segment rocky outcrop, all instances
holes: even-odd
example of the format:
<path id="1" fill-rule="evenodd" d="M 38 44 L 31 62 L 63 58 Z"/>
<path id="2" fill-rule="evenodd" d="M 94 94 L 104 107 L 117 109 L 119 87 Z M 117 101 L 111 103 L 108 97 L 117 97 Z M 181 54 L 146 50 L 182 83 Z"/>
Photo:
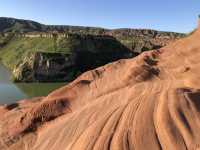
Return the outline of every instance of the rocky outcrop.
<path id="1" fill-rule="evenodd" d="M 140 53 L 144 51 L 155 49 L 158 49 L 171 43 L 178 39 L 182 38 L 186 35 L 183 34 L 171 32 L 165 32 L 152 30 L 144 29 L 114 29 L 116 30 L 112 30 L 107 33 L 108 34 L 115 37 L 116 38 L 123 44 L 127 47 L 132 51 L 136 53 Z"/>
<path id="2" fill-rule="evenodd" d="M 64 44 L 67 44 L 69 49 L 69 54 L 64 53 L 60 53 L 36 52 L 31 54 L 24 58 L 20 64 L 16 66 L 13 72 L 13 80 L 17 82 L 56 82 L 71 81 L 79 75 L 84 72 L 106 64 L 123 58 L 129 58 L 134 56 L 134 53 L 133 53 L 115 39 L 116 38 L 105 36 L 93 36 L 89 35 L 85 36 L 73 35 L 74 37 L 70 40 L 64 39 Z"/>
<path id="3" fill-rule="evenodd" d="M 13 69 L 12 74 L 12 80 L 16 82 L 23 81 L 27 81 L 31 80 L 29 81 L 33 80 L 34 76 L 33 71 L 35 59 L 35 55 L 33 54 L 32 54 L 28 56 L 23 59 L 23 62 L 18 65 Z"/>
<path id="4" fill-rule="evenodd" d="M 14 80 L 16 82 L 53 82 L 70 81 L 74 79 L 77 75 L 82 73 L 77 70 L 75 70 L 76 66 L 76 60 L 75 56 L 71 56 L 67 54 L 56 53 L 52 53 L 36 52 L 31 55 L 31 58 L 30 56 L 25 58 L 23 62 L 15 68 L 13 72 Z"/>
<path id="5" fill-rule="evenodd" d="M 145 52 L 135 58 L 129 59 L 124 59 L 87 72 L 83 74 L 74 81 L 62 88 L 57 90 L 45 97 L 38 98 L 31 101 L 21 101 L 15 104 L 2 106 L 0 108 L 0 149 L 5 149 L 14 150 L 18 149 L 23 150 L 42 150 L 46 149 L 57 150 L 94 150 L 144 150 L 148 149 L 153 150 L 158 150 L 162 149 L 167 150 L 198 150 L 200 147 L 200 109 L 199 105 L 200 93 L 200 74 L 199 69 L 200 65 L 199 61 L 200 51 L 200 28 L 191 36 L 180 40 L 165 47 L 158 50 Z"/>

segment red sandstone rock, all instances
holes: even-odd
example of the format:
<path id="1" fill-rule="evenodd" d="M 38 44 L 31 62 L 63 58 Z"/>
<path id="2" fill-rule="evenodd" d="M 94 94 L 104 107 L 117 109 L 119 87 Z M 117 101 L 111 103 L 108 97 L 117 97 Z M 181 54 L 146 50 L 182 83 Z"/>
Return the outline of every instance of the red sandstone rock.
<path id="1" fill-rule="evenodd" d="M 101 150 L 105 149 L 120 150 L 148 150 L 164 149 L 169 150 L 200 149 L 200 70 L 199 72 L 200 64 L 200 41 L 200 28 L 191 36 L 180 40 L 172 44 L 157 51 L 152 51 L 146 52 L 133 59 L 121 60 L 96 69 L 85 73 L 78 78 L 73 82 L 62 88 L 55 91 L 48 96 L 34 101 L 24 101 L 11 106 L 5 106 L 0 108 L 0 149 L 41 150 Z"/>

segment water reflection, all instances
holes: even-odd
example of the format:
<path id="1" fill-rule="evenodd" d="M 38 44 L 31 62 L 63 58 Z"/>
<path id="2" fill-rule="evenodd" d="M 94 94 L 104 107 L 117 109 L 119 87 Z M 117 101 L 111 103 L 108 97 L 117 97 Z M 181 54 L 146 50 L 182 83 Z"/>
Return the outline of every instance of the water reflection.
<path id="1" fill-rule="evenodd" d="M 65 83 L 20 83 L 15 85 L 17 86 L 17 87 L 30 98 L 32 97 L 45 96 L 47 95 L 54 90 L 60 88 L 60 87 L 65 85 Z"/>
<path id="2" fill-rule="evenodd" d="M 22 99 L 27 98 L 26 94 L 19 90 L 14 84 L 0 83 L 0 104 L 5 104 L 12 103 L 18 100 Z"/>
<path id="3" fill-rule="evenodd" d="M 67 83 L 23 83 L 13 84 L 10 80 L 11 73 L 0 63 L 0 105 L 3 104 L 13 103 L 17 101 L 18 100 L 22 99 L 48 95 L 49 93 L 58 88 L 65 85 Z"/>

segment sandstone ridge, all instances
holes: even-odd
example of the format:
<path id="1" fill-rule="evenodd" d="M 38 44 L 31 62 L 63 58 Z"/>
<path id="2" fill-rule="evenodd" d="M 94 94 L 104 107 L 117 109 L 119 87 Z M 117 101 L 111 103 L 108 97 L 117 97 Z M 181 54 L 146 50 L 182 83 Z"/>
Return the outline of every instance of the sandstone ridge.
<path id="1" fill-rule="evenodd" d="M 192 150 L 200 149 L 200 79 L 199 64 L 200 50 L 200 28 L 194 34 L 189 37 L 179 40 L 165 47 L 158 50 L 146 52 L 132 59 L 124 59 L 84 73 L 73 82 L 62 88 L 57 90 L 45 97 L 37 98 L 31 101 L 21 101 L 15 104 L 0 107 L 0 149 L 41 150 L 47 149 L 56 150 L 106 150 L 110 149 L 115 150 L 144 150 L 149 149 L 154 150 L 158 149 L 173 150 L 182 150 L 187 149 Z"/>

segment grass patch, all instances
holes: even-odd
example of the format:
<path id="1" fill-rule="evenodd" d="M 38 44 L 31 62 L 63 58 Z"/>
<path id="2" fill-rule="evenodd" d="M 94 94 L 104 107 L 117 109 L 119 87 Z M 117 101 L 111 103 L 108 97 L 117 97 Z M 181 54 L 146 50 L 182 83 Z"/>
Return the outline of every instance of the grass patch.
<path id="1" fill-rule="evenodd" d="M 24 38 L 14 37 L 4 46 L 0 48 L 0 58 L 3 64 L 7 66 L 8 68 L 12 70 L 15 66 L 22 62 L 25 57 L 29 57 L 32 53 L 37 52 L 60 53 L 69 53 L 70 50 L 69 49 L 66 44 L 64 46 L 63 44 L 60 46 L 61 45 L 56 46 L 57 48 L 56 50 L 55 47 L 55 43 L 53 38 L 39 38 L 41 37 L 35 38 Z M 63 48 L 59 49 L 59 47 L 61 47 Z M 56 43 L 59 44 L 59 42 Z"/>

